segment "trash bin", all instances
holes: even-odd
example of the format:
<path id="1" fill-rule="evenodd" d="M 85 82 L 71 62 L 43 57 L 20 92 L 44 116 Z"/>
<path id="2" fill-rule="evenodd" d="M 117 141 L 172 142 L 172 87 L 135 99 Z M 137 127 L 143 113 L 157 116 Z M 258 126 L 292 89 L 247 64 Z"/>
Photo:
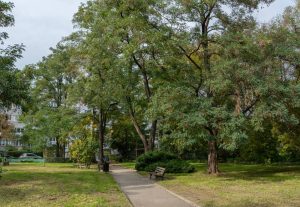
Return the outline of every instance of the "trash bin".
<path id="1" fill-rule="evenodd" d="M 102 168 L 103 172 L 109 172 L 109 159 L 106 155 L 103 159 L 103 168 L 102 166 L 103 170 Z"/>
<path id="2" fill-rule="evenodd" d="M 103 172 L 109 172 L 109 162 L 104 162 L 103 165 Z"/>

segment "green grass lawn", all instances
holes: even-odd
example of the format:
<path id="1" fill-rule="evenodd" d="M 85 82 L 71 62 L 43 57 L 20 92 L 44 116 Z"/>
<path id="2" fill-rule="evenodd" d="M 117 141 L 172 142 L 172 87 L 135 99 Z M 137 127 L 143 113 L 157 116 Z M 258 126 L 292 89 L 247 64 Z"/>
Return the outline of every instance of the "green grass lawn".
<path id="1" fill-rule="evenodd" d="M 125 207 L 130 206 L 129 202 L 119 189 L 117 185 L 109 174 L 101 173 L 97 172 L 96 169 L 81 169 L 73 168 L 71 164 L 46 164 L 45 168 L 42 164 L 23 164 L 13 164 L 7 167 L 4 167 L 5 172 L 0 179 L 0 206 L 15 207 L 23 206 L 38 207 L 53 207 L 60 206 L 69 207 L 73 206 L 94 207 Z"/>
<path id="2" fill-rule="evenodd" d="M 300 165 L 272 165 L 268 166 L 264 165 L 252 165 L 230 164 L 220 164 L 221 174 L 217 176 L 211 176 L 206 173 L 206 164 L 193 163 L 197 169 L 197 173 L 187 174 L 167 174 L 165 181 L 159 181 L 160 184 L 172 191 L 204 207 L 300 207 Z M 132 163 L 125 163 L 124 166 L 133 168 L 134 164 Z"/>

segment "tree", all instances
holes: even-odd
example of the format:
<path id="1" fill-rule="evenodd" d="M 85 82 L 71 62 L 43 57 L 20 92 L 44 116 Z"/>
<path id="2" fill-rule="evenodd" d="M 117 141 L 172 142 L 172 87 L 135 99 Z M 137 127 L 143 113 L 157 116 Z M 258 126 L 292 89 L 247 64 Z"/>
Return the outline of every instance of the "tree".
<path id="1" fill-rule="evenodd" d="M 74 23 L 82 30 L 78 33 L 80 38 L 78 42 L 77 52 L 75 56 L 82 61 L 77 62 L 79 70 L 79 74 L 77 77 L 76 81 L 73 85 L 71 94 L 73 103 L 80 103 L 86 106 L 92 113 L 94 118 L 92 126 L 98 125 L 95 132 L 95 136 L 98 136 L 99 150 L 99 161 L 98 166 L 100 170 L 103 163 L 105 138 L 107 131 L 107 125 L 110 120 L 111 113 L 116 110 L 118 102 L 115 97 L 114 93 L 116 85 L 112 80 L 114 74 L 111 67 L 113 65 L 114 57 L 112 53 L 108 49 L 108 45 L 107 41 L 111 41 L 106 35 L 104 25 L 109 24 L 100 18 L 95 21 L 91 21 L 92 15 L 97 4 L 92 4 L 92 2 L 88 2 L 86 6 L 83 5 L 75 16 Z"/>
<path id="2" fill-rule="evenodd" d="M 28 97 L 27 94 L 29 85 L 20 71 L 15 68 L 15 63 L 17 59 L 21 57 L 21 54 L 24 49 L 24 45 L 18 45 L 18 44 L 6 46 L 4 45 L 4 41 L 8 38 L 8 34 L 5 32 L 0 32 L 0 123 L 0 138 L 8 138 L 12 136 L 13 127 L 8 121 L 8 117 L 2 113 L 5 108 L 8 109 L 13 104 L 22 106 Z M 14 18 L 11 12 L 14 5 L 11 3 L 0 1 L 0 12 L 1 10 L 0 19 L 0 28 L 12 26 L 14 25 Z"/>
<path id="3" fill-rule="evenodd" d="M 37 146 L 44 147 L 49 145 L 51 139 L 56 139 L 56 157 L 64 158 L 65 154 L 65 147 L 68 136 L 68 131 L 76 122 L 76 108 L 68 105 L 67 101 L 68 93 L 68 89 L 74 78 L 74 74 L 70 72 L 70 68 L 74 67 L 71 60 L 72 48 L 61 42 L 57 46 L 48 57 L 43 58 L 41 62 L 36 65 L 28 66 L 24 71 L 29 77 L 33 78 L 31 92 L 32 101 L 30 109 L 25 115 L 24 120 L 26 124 L 25 135 L 30 138 L 29 142 L 33 143 Z"/>
<path id="4" fill-rule="evenodd" d="M 162 32 L 153 27 L 157 20 L 151 20 L 151 18 L 156 12 L 153 8 L 157 1 L 130 1 L 118 1 L 114 2 L 102 0 L 103 1 L 90 1 L 85 5 L 81 7 L 75 19 L 78 22 L 80 22 L 79 26 L 87 30 L 94 37 L 92 40 L 99 43 L 101 51 L 98 55 L 106 55 L 101 59 L 106 61 L 105 65 L 110 62 L 109 70 L 114 72 L 111 78 L 116 85 L 112 90 L 118 99 L 119 105 L 126 110 L 130 117 L 138 135 L 143 142 L 145 151 L 153 150 L 157 132 L 157 120 L 154 119 L 150 120 L 145 116 L 146 110 L 156 89 L 156 77 L 162 68 L 158 65 L 160 48 L 159 43 L 163 42 L 166 37 Z"/>
<path id="5" fill-rule="evenodd" d="M 4 41 L 8 38 L 8 34 L 5 32 L 0 32 L 0 93 L 0 107 L 10 107 L 12 104 L 21 105 L 23 101 L 27 99 L 27 93 L 28 85 L 26 81 L 23 82 L 23 78 L 21 73 L 15 67 L 15 63 L 17 59 L 21 57 L 21 54 L 24 49 L 24 45 L 20 45 L 16 44 L 14 45 L 4 46 Z M 0 28 L 12 26 L 14 25 L 14 18 L 11 12 L 14 5 L 11 3 L 0 1 L 0 8 L 1 12 L 0 17 Z"/>
<path id="6" fill-rule="evenodd" d="M 0 114 L 0 139 L 5 138 L 9 138 L 13 136 L 12 131 L 13 133 L 13 126 L 9 123 L 8 118 L 8 116 L 6 115 Z"/>
<path id="7" fill-rule="evenodd" d="M 262 124 L 265 119 L 280 119 L 284 122 L 295 122 L 286 109 L 285 101 L 298 100 L 298 94 L 293 92 L 295 88 L 287 84 L 287 82 L 278 79 L 285 65 L 275 59 L 277 54 L 273 53 L 277 46 L 270 44 L 266 33 L 257 29 L 252 13 L 262 3 L 269 3 L 273 1 L 200 1 L 165 1 L 169 7 L 165 7 L 162 11 L 166 18 L 165 25 L 169 27 L 175 51 L 169 53 L 177 58 L 170 68 L 170 76 L 180 76 L 161 87 L 153 102 L 153 107 L 157 111 L 156 117 L 160 116 L 164 126 L 164 136 L 183 137 L 197 137 L 208 141 L 208 172 L 212 174 L 218 173 L 217 154 L 217 147 L 223 147 L 230 149 L 237 148 L 240 142 L 248 138 L 245 129 L 248 125 L 245 123 L 250 122 L 255 130 L 263 130 Z M 289 93 L 294 94 L 292 98 Z"/>
<path id="8" fill-rule="evenodd" d="M 284 66 L 281 74 L 281 78 L 287 82 L 287 84 L 294 88 L 294 89 L 291 93 L 294 97 L 296 92 L 299 92 L 300 68 L 300 60 L 299 56 L 300 44 L 300 1 L 298 0 L 295 7 L 287 7 L 282 17 L 278 18 L 269 25 L 266 29 L 273 40 L 277 46 L 275 49 L 276 57 Z M 299 135 L 300 105 L 299 100 L 292 102 L 287 102 L 286 106 L 289 112 L 295 116 L 297 122 L 296 124 L 277 122 L 279 121 L 274 122 L 273 125 L 272 132 L 273 136 L 277 138 L 279 145 L 280 155 L 291 161 L 299 159 L 300 153 L 299 155 L 300 144 Z"/>
<path id="9" fill-rule="evenodd" d="M 138 152 L 136 150 L 143 147 L 143 145 L 140 139 L 136 136 L 136 132 L 131 122 L 130 117 L 129 117 L 125 115 L 117 115 L 117 117 L 114 117 L 109 134 L 109 142 L 112 149 L 117 149 L 120 155 L 119 160 L 121 161 L 128 160 L 132 160 L 137 157 L 136 156 Z"/>
<path id="10" fill-rule="evenodd" d="M 82 117 L 81 121 L 74 126 L 70 132 L 70 135 L 73 139 L 70 145 L 70 155 L 73 160 L 80 164 L 85 164 L 87 168 L 88 167 L 89 167 L 94 160 L 95 158 L 96 150 L 98 146 L 95 138 L 94 135 L 93 127 L 89 127 L 93 121 L 92 122 L 93 116 L 92 118 L 91 114 L 88 114 L 84 117 Z"/>
<path id="11" fill-rule="evenodd" d="M 191 148 L 197 147 L 199 152 L 203 147 L 208 147 L 208 173 L 213 174 L 218 173 L 218 148 L 233 152 L 248 140 L 256 145 L 253 149 L 265 148 L 268 143 L 278 140 L 295 146 L 299 121 L 300 96 L 299 79 L 299 7 L 287 9 L 284 16 L 268 25 L 258 25 L 252 14 L 261 5 L 270 3 L 274 0 L 191 0 L 187 1 L 177 0 L 125 1 L 91 0 L 81 6 L 73 21 L 80 30 L 67 38 L 67 42 L 59 44 L 53 53 L 36 66 L 33 96 L 37 98 L 34 118 L 40 126 L 33 126 L 34 130 L 43 129 L 40 133 L 57 137 L 63 142 L 70 134 L 65 131 L 74 131 L 78 114 L 91 116 L 91 123 L 83 126 L 90 129 L 99 142 L 99 167 L 103 159 L 103 146 L 110 134 L 118 142 L 115 137 L 134 128 L 143 144 L 145 152 L 153 150 L 155 141 L 159 137 L 162 149 L 171 149 L 182 155 Z M 122 142 L 128 143 L 133 137 L 128 135 Z M 128 126 L 127 117 L 131 119 L 132 127 Z M 82 141 L 78 146 L 83 146 L 88 142 Z M 78 107 L 86 112 L 74 111 Z M 263 139 L 254 138 L 259 133 Z"/>

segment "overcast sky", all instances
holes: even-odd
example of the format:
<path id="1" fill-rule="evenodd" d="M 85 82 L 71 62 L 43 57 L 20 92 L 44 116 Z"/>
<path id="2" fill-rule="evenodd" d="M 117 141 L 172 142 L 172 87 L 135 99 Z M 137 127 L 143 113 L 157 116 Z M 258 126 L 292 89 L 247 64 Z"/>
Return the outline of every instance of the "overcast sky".
<path id="1" fill-rule="evenodd" d="M 23 55 L 23 58 L 17 62 L 17 67 L 22 68 L 27 64 L 37 63 L 43 56 L 47 56 L 49 53 L 49 48 L 55 46 L 60 41 L 62 37 L 69 35 L 73 31 L 72 18 L 78 7 L 82 2 L 86 2 L 86 0 L 10 0 L 11 3 L 12 1 L 15 5 L 13 12 L 16 22 L 14 27 L 7 30 L 11 38 L 7 42 L 8 44 L 21 43 L 25 44 L 26 50 Z M 266 22 L 283 12 L 284 8 L 290 5 L 294 5 L 294 0 L 276 0 L 270 7 L 262 9 L 256 16 L 260 22 Z"/>

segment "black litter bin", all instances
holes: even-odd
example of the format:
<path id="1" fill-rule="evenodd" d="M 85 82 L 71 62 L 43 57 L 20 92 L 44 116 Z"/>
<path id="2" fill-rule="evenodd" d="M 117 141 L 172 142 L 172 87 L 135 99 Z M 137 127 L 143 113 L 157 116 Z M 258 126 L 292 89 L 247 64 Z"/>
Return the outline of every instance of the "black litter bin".
<path id="1" fill-rule="evenodd" d="M 105 156 L 103 159 L 103 171 L 105 172 L 109 172 L 109 157 Z"/>
<path id="2" fill-rule="evenodd" d="M 104 162 L 103 165 L 103 171 L 105 172 L 109 172 L 109 162 Z"/>

